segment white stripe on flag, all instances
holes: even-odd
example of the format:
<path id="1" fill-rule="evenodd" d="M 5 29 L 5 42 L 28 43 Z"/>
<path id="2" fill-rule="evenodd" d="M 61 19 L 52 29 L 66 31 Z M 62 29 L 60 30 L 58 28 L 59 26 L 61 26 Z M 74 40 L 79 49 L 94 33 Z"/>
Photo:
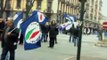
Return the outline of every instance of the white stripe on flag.
<path id="1" fill-rule="evenodd" d="M 13 21 L 14 19 L 15 21 L 18 16 L 18 14 L 17 14 L 13 17 Z"/>
<path id="2" fill-rule="evenodd" d="M 20 28 L 21 23 L 23 22 L 22 19 L 18 21 L 17 28 Z"/>

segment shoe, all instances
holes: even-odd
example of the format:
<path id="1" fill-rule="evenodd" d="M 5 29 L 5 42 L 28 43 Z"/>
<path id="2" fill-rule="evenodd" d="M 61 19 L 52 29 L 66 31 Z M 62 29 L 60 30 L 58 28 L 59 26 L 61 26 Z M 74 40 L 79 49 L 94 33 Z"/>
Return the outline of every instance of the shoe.
<path id="1" fill-rule="evenodd" d="M 48 46 L 48 48 L 54 48 L 49 46 Z"/>

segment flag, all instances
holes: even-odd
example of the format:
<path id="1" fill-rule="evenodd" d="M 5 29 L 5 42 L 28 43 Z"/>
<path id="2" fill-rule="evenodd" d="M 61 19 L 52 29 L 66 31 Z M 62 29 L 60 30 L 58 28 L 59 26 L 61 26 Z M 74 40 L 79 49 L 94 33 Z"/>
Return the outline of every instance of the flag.
<path id="1" fill-rule="evenodd" d="M 47 24 L 46 23 L 49 19 L 46 17 L 45 16 L 42 12 L 36 10 L 36 11 L 33 12 L 32 15 L 37 15 L 38 21 L 37 22 L 43 25 Z"/>
<path id="2" fill-rule="evenodd" d="M 65 29 L 65 30 L 69 31 L 67 30 L 71 30 L 69 29 L 71 28 L 73 24 L 68 25 Z"/>
<path id="3" fill-rule="evenodd" d="M 20 28 L 20 24 L 24 21 L 22 21 L 23 17 L 23 12 L 20 12 L 16 13 L 16 14 L 13 18 L 14 23 L 15 27 Z"/>
<path id="4" fill-rule="evenodd" d="M 64 23 L 60 25 L 60 30 L 63 31 L 65 30 L 67 26 L 71 25 L 72 23 L 68 21 L 69 22 Z"/>
<path id="5" fill-rule="evenodd" d="M 65 19 L 69 20 L 70 21 L 71 21 L 68 15 L 66 14 L 64 14 Z"/>
<path id="6" fill-rule="evenodd" d="M 76 17 L 75 16 L 71 16 L 66 14 L 63 16 L 68 20 L 74 22 L 76 21 Z"/>
<path id="7" fill-rule="evenodd" d="M 21 24 L 21 27 L 22 33 L 24 37 L 24 49 L 27 50 L 35 49 L 36 48 L 41 47 L 41 36 L 42 36 L 40 28 L 38 21 L 37 23 L 38 19 L 37 16 L 33 15 L 31 16 L 25 21 Z"/>

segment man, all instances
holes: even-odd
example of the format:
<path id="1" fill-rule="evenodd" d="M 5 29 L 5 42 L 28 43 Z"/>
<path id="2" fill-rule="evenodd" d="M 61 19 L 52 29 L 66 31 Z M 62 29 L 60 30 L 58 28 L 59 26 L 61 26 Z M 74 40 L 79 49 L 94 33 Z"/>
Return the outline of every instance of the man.
<path id="1" fill-rule="evenodd" d="M 13 19 L 12 18 L 8 18 L 6 25 L 6 27 L 4 29 L 3 35 L 2 39 L 3 37 L 2 42 L 2 49 L 1 60 L 5 60 L 6 56 L 8 52 L 10 53 L 10 57 L 9 60 L 15 60 L 15 50 L 17 47 L 18 33 L 18 29 L 13 26 L 13 20 L 12 22 Z"/>
<path id="2" fill-rule="evenodd" d="M 56 31 L 57 28 L 55 22 L 53 21 L 51 21 L 51 25 L 49 27 L 49 37 L 50 39 L 49 44 L 49 48 L 54 48 L 54 44 L 56 39 L 57 32 Z"/>

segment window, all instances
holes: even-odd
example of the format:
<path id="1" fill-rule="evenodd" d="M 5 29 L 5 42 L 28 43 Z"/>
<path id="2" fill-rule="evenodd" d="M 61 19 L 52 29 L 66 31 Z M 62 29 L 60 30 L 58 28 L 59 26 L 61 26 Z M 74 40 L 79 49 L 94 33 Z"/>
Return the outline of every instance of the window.
<path id="1" fill-rule="evenodd" d="M 17 0 L 17 3 L 16 8 L 19 8 L 17 9 L 21 8 L 21 0 Z"/>

